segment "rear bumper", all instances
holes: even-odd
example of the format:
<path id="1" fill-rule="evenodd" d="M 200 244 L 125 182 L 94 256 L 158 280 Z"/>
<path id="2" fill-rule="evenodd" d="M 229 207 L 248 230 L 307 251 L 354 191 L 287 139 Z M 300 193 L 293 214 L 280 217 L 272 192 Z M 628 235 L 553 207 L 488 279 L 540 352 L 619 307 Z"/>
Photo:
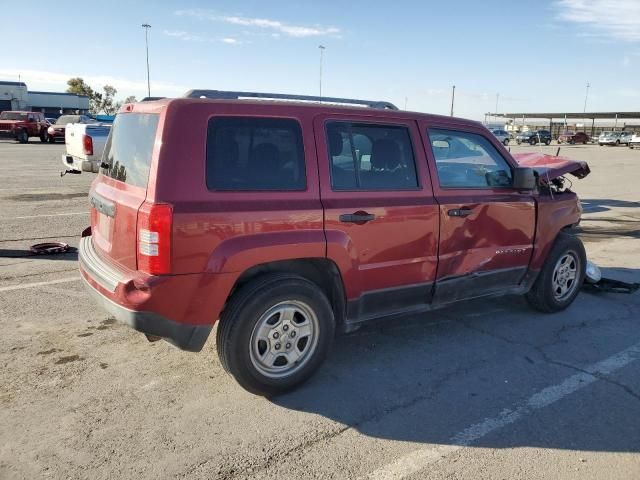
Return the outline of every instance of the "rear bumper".
<path id="1" fill-rule="evenodd" d="M 61 160 L 64 166 L 68 169 L 77 171 L 82 172 L 87 172 L 98 173 L 99 169 L 99 162 L 97 161 L 84 160 L 67 154 L 62 154 Z"/>
<path id="2" fill-rule="evenodd" d="M 137 331 L 149 335 L 161 337 L 181 349 L 194 352 L 198 352 L 202 349 L 212 329 L 211 325 L 196 326 L 181 324 L 166 318 L 154 312 L 130 310 L 112 301 L 92 286 L 83 275 L 84 284 L 91 297 L 105 310 L 112 315 L 120 322 L 126 324 Z"/>
<path id="3" fill-rule="evenodd" d="M 215 322 L 218 318 L 234 279 L 226 275 L 205 274 L 158 276 L 146 276 L 140 272 L 119 270 L 99 257 L 93 246 L 91 236 L 86 236 L 81 239 L 79 247 L 79 263 L 81 275 L 90 294 L 100 305 L 120 322 L 128 325 L 137 331 L 147 334 L 161 337 L 181 349 L 189 351 L 200 351 L 204 345 Z"/>

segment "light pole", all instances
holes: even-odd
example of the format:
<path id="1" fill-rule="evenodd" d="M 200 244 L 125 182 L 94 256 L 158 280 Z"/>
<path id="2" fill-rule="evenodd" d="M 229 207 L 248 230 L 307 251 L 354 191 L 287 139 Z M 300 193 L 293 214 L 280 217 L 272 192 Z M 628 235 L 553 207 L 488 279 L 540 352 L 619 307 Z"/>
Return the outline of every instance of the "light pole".
<path id="1" fill-rule="evenodd" d="M 148 32 L 151 27 L 151 25 L 146 23 L 141 25 L 145 30 L 146 52 L 146 60 L 147 74 L 148 94 L 149 98 L 151 96 L 150 91 L 150 85 L 149 64 L 149 59 L 148 38 Z"/>
<path id="2" fill-rule="evenodd" d="M 454 113 L 454 109 L 455 91 L 455 85 L 453 85 L 452 88 L 451 107 L 450 116 L 452 116 L 453 118 Z"/>
<path id="3" fill-rule="evenodd" d="M 319 95 L 321 99 L 322 97 L 322 80 L 323 60 L 323 54 L 326 47 L 322 45 L 319 45 L 318 47 L 320 51 L 320 58 L 319 79 Z"/>
<path id="4" fill-rule="evenodd" d="M 583 113 L 586 113 L 587 102 L 590 85 L 590 84 L 591 83 L 587 82 L 586 87 L 586 91 L 584 105 Z"/>

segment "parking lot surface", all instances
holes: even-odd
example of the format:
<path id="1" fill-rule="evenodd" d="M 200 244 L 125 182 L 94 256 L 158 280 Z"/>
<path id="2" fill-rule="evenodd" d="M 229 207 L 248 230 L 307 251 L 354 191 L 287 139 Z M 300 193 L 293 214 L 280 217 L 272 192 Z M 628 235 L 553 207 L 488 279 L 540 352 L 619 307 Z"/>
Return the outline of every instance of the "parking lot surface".
<path id="1" fill-rule="evenodd" d="M 144 336 L 114 322 L 85 295 L 78 273 L 76 253 L 45 257 L 29 257 L 27 249 L 33 243 L 57 240 L 76 246 L 80 232 L 88 223 L 87 193 L 93 174 L 59 176 L 63 146 L 34 143 L 23 145 L 0 141 L 0 329 L 0 478 L 178 478 L 193 479 L 414 478 L 559 478 L 639 478 L 640 469 L 640 294 L 582 293 L 567 311 L 547 316 L 532 311 L 520 297 L 476 301 L 407 319 L 371 325 L 338 339 L 327 362 L 311 380 L 295 392 L 269 400 L 248 394 L 223 372 L 216 356 L 214 334 L 200 354 L 184 353 L 164 342 L 148 343 Z M 640 152 L 621 147 L 563 146 L 560 154 L 590 162 L 592 173 L 588 178 L 572 182 L 585 207 L 580 232 L 590 258 L 602 267 L 607 277 L 640 282 Z M 555 152 L 558 147 L 512 147 L 513 151 Z"/>

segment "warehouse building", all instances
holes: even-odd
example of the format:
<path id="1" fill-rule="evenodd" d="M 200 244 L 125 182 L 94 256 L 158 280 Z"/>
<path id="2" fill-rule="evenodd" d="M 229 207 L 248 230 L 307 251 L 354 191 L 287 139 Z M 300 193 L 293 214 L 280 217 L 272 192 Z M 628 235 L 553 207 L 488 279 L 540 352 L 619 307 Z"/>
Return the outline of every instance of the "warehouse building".
<path id="1" fill-rule="evenodd" d="M 35 111 L 44 113 L 46 117 L 50 117 L 57 118 L 59 115 L 73 113 L 86 114 L 89 112 L 89 97 L 70 93 L 58 92 L 28 91 L 27 85 L 23 82 L 4 81 L 0 81 L 0 112 L 7 110 L 20 110 Z"/>

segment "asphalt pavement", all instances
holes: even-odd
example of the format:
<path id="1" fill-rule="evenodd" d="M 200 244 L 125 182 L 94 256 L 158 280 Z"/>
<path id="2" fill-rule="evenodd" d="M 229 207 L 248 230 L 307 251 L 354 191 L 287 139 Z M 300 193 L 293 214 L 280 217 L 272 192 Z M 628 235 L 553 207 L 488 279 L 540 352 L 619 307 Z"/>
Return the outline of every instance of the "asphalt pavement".
<path id="1" fill-rule="evenodd" d="M 582 293 L 567 311 L 547 316 L 534 311 L 520 297 L 472 301 L 451 308 L 390 322 L 376 323 L 337 340 L 329 359 L 313 378 L 297 391 L 269 400 L 248 394 L 223 372 L 216 355 L 214 334 L 200 354 L 182 352 L 164 342 L 148 343 L 144 336 L 116 323 L 87 297 L 79 281 L 76 252 L 46 257 L 29 256 L 28 247 L 36 242 L 58 240 L 76 246 L 80 232 L 88 225 L 88 190 L 94 174 L 60 176 L 62 146 L 32 142 L 26 145 L 0 141 L 0 405 L 0 479 L 31 478 L 336 479 L 482 479 L 487 478 L 636 479 L 640 476 L 640 294 Z M 640 283 L 640 152 L 623 147 L 563 146 L 561 154 L 590 162 L 592 174 L 572 184 L 581 197 L 585 211 L 580 233 L 589 255 L 609 277 Z M 557 151 L 552 147 L 512 147 L 512 151 Z"/>

